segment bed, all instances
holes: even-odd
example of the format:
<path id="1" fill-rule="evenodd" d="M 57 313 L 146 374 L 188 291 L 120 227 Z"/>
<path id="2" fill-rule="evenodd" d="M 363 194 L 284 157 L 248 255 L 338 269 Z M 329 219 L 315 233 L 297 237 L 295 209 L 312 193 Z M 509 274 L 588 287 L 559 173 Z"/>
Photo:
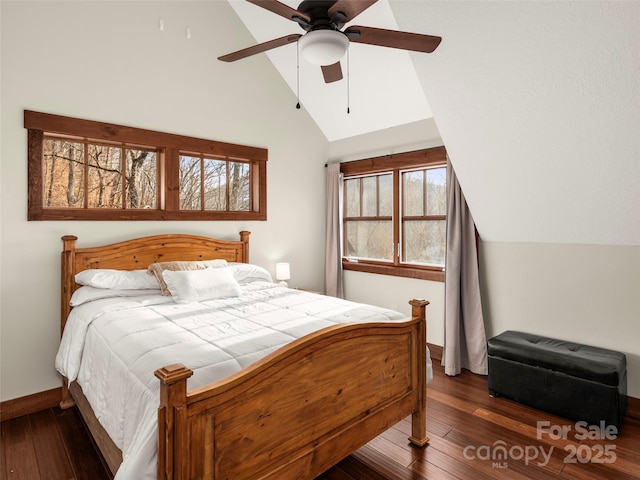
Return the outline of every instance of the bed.
<path id="1" fill-rule="evenodd" d="M 143 478 L 174 479 L 312 479 L 402 419 L 411 415 L 412 432 L 409 442 L 421 447 L 426 445 L 426 395 L 428 352 L 426 345 L 426 300 L 411 300 L 411 318 L 397 318 L 389 311 L 292 289 L 263 280 L 244 284 L 239 298 L 221 298 L 199 303 L 181 302 L 156 292 L 129 298 L 101 298 L 81 304 L 71 301 L 87 288 L 76 283 L 76 274 L 106 270 L 138 271 L 158 263 L 219 261 L 228 263 L 223 270 L 253 268 L 249 261 L 249 232 L 243 231 L 236 242 L 192 235 L 172 234 L 144 237 L 98 247 L 76 248 L 76 236 L 63 236 L 61 304 L 62 353 L 76 337 L 76 373 L 55 365 L 63 375 L 62 408 L 77 406 L 115 479 Z M 255 315 L 236 323 L 221 322 L 235 330 L 216 355 L 224 360 L 214 367 L 201 365 L 200 343 L 207 343 L 211 326 L 202 326 L 204 311 L 215 316 L 258 308 Z M 153 333 L 141 342 L 153 344 L 152 353 L 137 354 L 132 367 L 122 360 L 134 351 L 128 344 L 144 328 Z M 261 352 L 244 354 L 245 345 L 237 340 L 245 334 L 242 328 L 265 332 L 249 343 L 259 344 Z M 110 336 L 116 336 L 110 347 L 121 354 L 100 368 L 94 367 L 110 354 L 105 349 Z M 176 358 L 158 357 L 172 341 L 178 346 Z M 301 310 L 315 318 L 313 328 L 298 322 Z M 263 317 L 276 324 L 277 333 L 264 330 Z M 71 323 L 84 325 L 83 336 L 71 332 Z M 242 361 L 225 357 L 229 350 L 239 350 Z M 186 322 L 189 327 L 174 337 L 169 332 Z M 212 380 L 201 372 L 216 370 Z M 326 312 L 333 310 L 341 318 L 328 317 Z M 136 401 L 127 405 L 125 397 L 133 395 Z M 138 378 L 123 380 L 132 371 Z M 296 338 L 283 341 L 292 331 Z M 222 375 L 232 363 L 232 373 Z M 240 298 L 250 302 L 239 307 Z M 172 320 L 165 328 L 164 317 Z"/>

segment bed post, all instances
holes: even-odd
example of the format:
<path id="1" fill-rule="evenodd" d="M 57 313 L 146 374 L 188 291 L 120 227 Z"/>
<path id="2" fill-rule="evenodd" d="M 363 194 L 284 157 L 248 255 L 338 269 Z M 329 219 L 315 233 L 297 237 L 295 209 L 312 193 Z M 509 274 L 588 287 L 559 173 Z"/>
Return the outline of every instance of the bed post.
<path id="1" fill-rule="evenodd" d="M 240 240 L 243 244 L 242 261 L 244 263 L 249 263 L 249 235 L 252 233 L 248 231 L 241 231 L 240 234 Z"/>
<path id="2" fill-rule="evenodd" d="M 158 480 L 187 480 L 189 461 L 186 457 L 187 436 L 186 425 L 186 402 L 187 380 L 194 372 L 181 364 L 174 364 L 162 368 L 155 371 L 155 375 L 160 381 L 160 406 L 158 412 Z"/>
<path id="3" fill-rule="evenodd" d="M 66 235 L 62 237 L 63 245 L 63 250 L 61 256 L 61 283 L 62 287 L 61 292 L 61 335 L 71 310 L 70 301 L 75 285 L 75 245 L 78 237 L 71 235 Z"/>
<path id="4" fill-rule="evenodd" d="M 60 334 L 62 335 L 68 317 L 71 310 L 70 301 L 75 285 L 75 280 L 74 276 L 75 268 L 75 244 L 78 237 L 71 235 L 66 235 L 62 237 L 63 245 L 63 250 L 61 254 L 61 303 Z M 67 378 L 62 378 L 62 391 L 60 407 L 64 409 L 74 406 L 75 403 L 69 392 Z"/>
<path id="5" fill-rule="evenodd" d="M 409 302 L 412 307 L 412 319 L 420 319 L 417 343 L 415 346 L 415 354 L 417 358 L 417 389 L 418 395 L 416 409 L 412 414 L 412 432 L 409 441 L 416 446 L 423 447 L 429 442 L 429 438 L 426 433 L 427 368 L 426 322 L 426 307 L 431 302 L 424 300 L 415 300 Z"/>

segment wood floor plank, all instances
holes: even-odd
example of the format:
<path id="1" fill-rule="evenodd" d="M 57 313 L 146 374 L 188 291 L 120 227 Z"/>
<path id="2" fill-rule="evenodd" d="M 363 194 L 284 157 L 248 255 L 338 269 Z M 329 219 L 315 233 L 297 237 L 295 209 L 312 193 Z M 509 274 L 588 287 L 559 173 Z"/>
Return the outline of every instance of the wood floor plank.
<path id="1" fill-rule="evenodd" d="M 462 411 L 471 413 L 478 408 L 477 402 L 475 402 L 469 399 L 461 398 L 450 395 L 434 389 L 428 393 L 428 399 L 435 400 L 439 401 L 440 403 L 444 403 L 452 407 Z"/>
<path id="2" fill-rule="evenodd" d="M 378 472 L 367 464 L 363 462 L 360 455 L 355 454 L 348 457 L 341 462 L 340 466 L 357 480 L 389 480 L 390 477 L 384 475 Z"/>
<path id="3" fill-rule="evenodd" d="M 42 478 L 39 471 L 36 453 L 33 443 L 30 422 L 28 416 L 23 416 L 3 422 L 1 435 L 5 458 L 6 471 L 8 476 L 11 480 L 39 480 Z"/>
<path id="4" fill-rule="evenodd" d="M 545 449 L 540 451 L 540 445 L 530 442 L 524 437 L 510 437 L 505 440 L 501 439 L 489 441 L 471 430 L 465 431 L 454 430 L 445 438 L 450 442 L 454 449 L 462 452 L 462 456 L 477 468 L 490 468 L 506 474 L 506 478 L 534 478 L 538 480 L 552 480 L 558 478 L 564 466 L 562 461 L 563 457 L 561 451 L 550 446 L 541 446 Z M 538 450 L 534 453 L 528 453 L 528 458 L 526 452 L 532 452 L 532 447 Z M 498 454 L 506 451 L 506 455 L 502 457 Z M 495 478 L 505 478 L 497 473 Z M 502 446 L 506 450 L 498 450 Z M 487 458 L 488 454 L 492 458 Z"/>
<path id="5" fill-rule="evenodd" d="M 419 459 L 411 465 L 411 470 L 429 479 L 444 479 L 442 480 L 457 479 L 490 480 L 495 477 L 493 477 L 451 457 L 436 449 L 432 449 L 425 458 Z"/>
<path id="6" fill-rule="evenodd" d="M 581 464 L 568 464 L 558 478 L 570 480 L 592 480 L 596 479 L 617 480 L 638 480 L 640 477 L 640 468 L 636 467 L 633 472 L 624 472 L 617 470 L 612 470 L 609 465 L 593 464 L 594 463 Z"/>
<path id="7" fill-rule="evenodd" d="M 339 466 L 335 466 L 322 474 L 322 475 L 316 478 L 316 480 L 356 480 L 354 477 L 348 474 Z"/>
<path id="8" fill-rule="evenodd" d="M 47 472 L 46 480 L 67 480 L 73 477 L 73 473 L 62 438 L 58 429 L 53 413 L 51 409 L 29 415 L 31 426 L 34 447 L 40 472 Z"/>
<path id="9" fill-rule="evenodd" d="M 397 463 L 378 450 L 372 447 L 371 444 L 367 444 L 352 455 L 352 456 L 377 474 L 370 480 L 386 480 L 390 479 L 399 480 L 427 480 L 423 476 L 415 473 L 405 466 Z"/>
<path id="10" fill-rule="evenodd" d="M 0 424 L 0 480 L 8 480 L 8 476 L 7 474 L 6 467 L 5 448 L 6 442 L 4 442 L 2 437 L 3 435 L 2 430 L 3 432 L 3 424 Z"/>

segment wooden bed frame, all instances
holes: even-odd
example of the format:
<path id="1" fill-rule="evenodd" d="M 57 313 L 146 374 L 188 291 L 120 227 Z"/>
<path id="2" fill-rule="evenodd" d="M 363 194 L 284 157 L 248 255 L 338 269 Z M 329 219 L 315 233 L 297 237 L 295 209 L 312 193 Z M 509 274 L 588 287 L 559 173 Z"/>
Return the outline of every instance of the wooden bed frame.
<path id="1" fill-rule="evenodd" d="M 208 479 L 260 479 L 297 480 L 314 478 L 405 417 L 412 415 L 412 443 L 421 447 L 428 443 L 426 432 L 426 368 L 427 364 L 425 307 L 430 302 L 412 299 L 412 318 L 406 322 L 392 323 L 351 324 L 329 327 L 298 339 L 239 372 L 219 381 L 187 392 L 187 380 L 193 372 L 177 362 L 155 371 L 161 385 L 158 419 L 158 480 Z M 64 236 L 62 258 L 62 329 L 70 312 L 69 299 L 77 286 L 74 275 L 88 268 L 139 269 L 159 261 L 223 259 L 236 262 L 249 262 L 249 232 L 242 231 L 239 241 L 227 241 L 192 235 L 163 235 L 141 238 L 93 248 L 75 248 L 76 236 Z M 76 404 L 113 474 L 122 461 L 122 454 L 99 424 L 79 386 L 74 382 L 67 390 L 65 378 L 61 405 L 64 409 Z"/>

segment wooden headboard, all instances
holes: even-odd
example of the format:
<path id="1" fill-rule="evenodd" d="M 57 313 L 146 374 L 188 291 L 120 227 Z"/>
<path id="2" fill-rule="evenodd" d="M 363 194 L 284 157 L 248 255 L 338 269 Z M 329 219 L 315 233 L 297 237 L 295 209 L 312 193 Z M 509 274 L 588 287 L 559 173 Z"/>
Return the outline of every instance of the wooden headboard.
<path id="1" fill-rule="evenodd" d="M 72 235 L 62 236 L 63 250 L 61 256 L 62 269 L 61 288 L 61 328 L 63 329 L 71 309 L 70 300 L 73 293 L 79 286 L 75 282 L 75 275 L 80 271 L 97 268 L 125 270 L 146 269 L 150 263 L 172 261 L 187 261 L 221 259 L 231 262 L 240 262 L 247 263 L 249 259 L 249 231 L 240 231 L 240 241 L 227 241 L 208 237 L 184 234 L 168 234 L 138 238 L 108 245 L 88 248 L 76 248 L 77 237 Z"/>

